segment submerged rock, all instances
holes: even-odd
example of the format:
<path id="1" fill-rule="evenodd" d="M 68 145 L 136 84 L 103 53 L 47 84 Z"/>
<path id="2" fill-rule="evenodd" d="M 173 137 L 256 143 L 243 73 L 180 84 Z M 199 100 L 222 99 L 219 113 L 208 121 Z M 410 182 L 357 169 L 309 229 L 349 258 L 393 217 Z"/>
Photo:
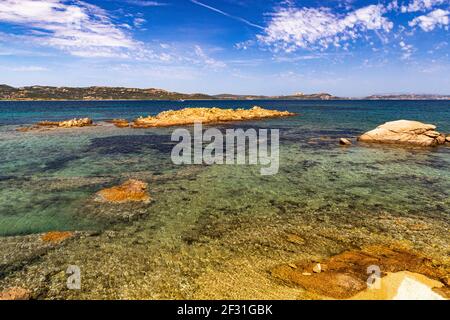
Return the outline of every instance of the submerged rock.
<path id="1" fill-rule="evenodd" d="M 352 143 L 349 139 L 345 138 L 340 138 L 339 143 L 342 145 L 351 145 Z"/>
<path id="2" fill-rule="evenodd" d="M 130 124 L 127 120 L 123 119 L 115 119 L 107 121 L 113 124 L 117 127 L 122 128 L 131 126 L 130 125 Z"/>
<path id="3" fill-rule="evenodd" d="M 0 300 L 29 300 L 31 297 L 31 293 L 29 290 L 19 287 L 13 287 L 1 292 L 0 293 Z"/>
<path id="4" fill-rule="evenodd" d="M 51 231 L 53 232 L 48 232 L 44 234 L 41 235 L 41 240 L 45 242 L 58 243 L 59 243 L 65 240 L 74 236 L 74 234 L 73 232 L 65 231 L 67 232 Z"/>
<path id="5" fill-rule="evenodd" d="M 286 238 L 286 240 L 290 242 L 295 244 L 299 244 L 301 245 L 305 243 L 305 240 L 301 237 L 295 234 L 288 234 Z"/>
<path id="6" fill-rule="evenodd" d="M 20 127 L 16 129 L 16 131 L 23 132 L 27 132 L 33 129 L 33 127 Z"/>
<path id="7" fill-rule="evenodd" d="M 177 111 L 171 110 L 162 112 L 155 116 L 141 117 L 137 119 L 132 123 L 132 127 L 137 128 L 160 127 L 183 125 L 192 124 L 196 122 L 209 123 L 215 123 L 231 121 L 235 121 L 252 120 L 268 118 L 291 116 L 296 114 L 286 111 L 270 110 L 255 106 L 251 109 L 231 109 L 209 108 L 185 108 Z"/>
<path id="8" fill-rule="evenodd" d="M 97 199 L 101 201 L 107 202 L 118 203 L 129 202 L 131 201 L 148 203 L 151 199 L 147 192 L 148 184 L 145 182 L 133 179 L 130 179 L 121 185 L 101 190 L 97 194 Z"/>
<path id="9" fill-rule="evenodd" d="M 61 244 L 65 244 L 65 240 L 69 238 L 69 233 L 63 232 L 48 232 L 48 233 L 24 235 L 16 236 L 0 237 L 0 279 L 13 272 L 21 269 L 28 264 L 45 255 L 50 251 L 61 246 Z M 70 232 L 70 237 L 77 238 L 85 234 L 82 232 Z"/>
<path id="10" fill-rule="evenodd" d="M 421 146 L 436 146 L 445 142 L 444 136 L 435 130 L 437 127 L 431 124 L 425 124 L 417 121 L 401 120 L 388 122 L 370 131 L 365 133 L 358 138 L 358 141 L 379 143 L 402 144 L 407 144 Z"/>
<path id="11" fill-rule="evenodd" d="M 326 272 L 315 272 L 311 274 L 311 270 L 319 264 L 308 261 L 295 262 L 296 269 L 291 268 L 288 264 L 278 266 L 271 270 L 272 276 L 285 281 L 299 285 L 308 291 L 325 297 L 329 297 L 339 299 L 346 299 L 354 296 L 367 288 L 367 281 L 369 276 L 368 269 L 369 266 L 377 266 L 383 274 L 404 271 L 408 271 L 421 274 L 442 284 L 442 288 L 447 288 L 448 286 L 445 282 L 448 271 L 433 264 L 431 260 L 412 252 L 401 249 L 393 249 L 381 246 L 374 246 L 359 250 L 346 251 L 323 261 L 320 270 Z M 322 267 L 326 266 L 326 270 Z"/>
<path id="12" fill-rule="evenodd" d="M 322 270 L 321 264 L 319 263 L 317 263 L 313 268 L 313 272 L 316 273 L 320 273 Z"/>

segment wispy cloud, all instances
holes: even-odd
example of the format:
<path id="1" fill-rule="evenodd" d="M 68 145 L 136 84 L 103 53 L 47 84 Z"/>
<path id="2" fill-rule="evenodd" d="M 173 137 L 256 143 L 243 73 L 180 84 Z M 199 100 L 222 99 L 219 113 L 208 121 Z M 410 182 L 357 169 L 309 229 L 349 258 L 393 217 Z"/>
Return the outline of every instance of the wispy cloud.
<path id="1" fill-rule="evenodd" d="M 43 67 L 39 66 L 27 66 L 11 67 L 7 66 L 9 67 L 0 67 L 2 69 L 4 69 L 8 71 L 19 72 L 41 72 L 48 71 L 48 68 Z"/>
<path id="2" fill-rule="evenodd" d="M 322 54 L 308 54 L 310 55 L 291 56 L 276 56 L 272 59 L 275 61 L 280 62 L 287 62 L 291 63 L 296 62 L 307 60 L 311 60 L 320 59 L 326 57 Z"/>
<path id="3" fill-rule="evenodd" d="M 352 11 L 342 16 L 337 14 L 326 8 L 297 8 L 291 7 L 279 9 L 271 15 L 272 17 L 268 25 L 264 30 L 264 34 L 256 36 L 260 42 L 273 48 L 277 51 L 293 52 L 299 49 L 325 49 L 331 46 L 339 47 L 344 43 L 360 38 L 364 34 L 369 31 L 382 31 L 389 32 L 393 27 L 393 23 L 387 18 L 383 16 L 386 11 L 385 7 L 381 5 L 370 5 L 365 7 Z"/>
<path id="4" fill-rule="evenodd" d="M 164 6 L 168 5 L 167 3 L 155 1 L 136 0 L 125 0 L 122 2 L 126 2 L 126 3 L 138 6 L 147 7 L 153 7 Z"/>
<path id="5" fill-rule="evenodd" d="M 204 51 L 199 45 L 195 45 L 194 49 L 196 56 L 196 62 L 204 65 L 205 66 L 210 67 L 214 69 L 226 67 L 225 63 L 221 61 L 219 61 L 208 56 Z"/>
<path id="6" fill-rule="evenodd" d="M 0 5 L 0 21 L 20 25 L 28 29 L 29 39 L 37 43 L 62 50 L 76 56 L 89 57 L 107 57 L 128 56 L 131 52 L 139 49 L 142 44 L 136 41 L 119 26 L 113 23 L 107 12 L 99 7 L 82 1 L 70 2 L 59 0 L 1 0 Z"/>
<path id="7" fill-rule="evenodd" d="M 203 7 L 230 18 L 241 22 L 253 27 L 261 29 L 263 29 L 265 28 L 257 24 L 251 22 L 243 18 L 236 16 L 232 15 L 221 10 L 211 6 L 203 3 L 196 0 L 190 0 L 191 2 L 195 4 Z"/>

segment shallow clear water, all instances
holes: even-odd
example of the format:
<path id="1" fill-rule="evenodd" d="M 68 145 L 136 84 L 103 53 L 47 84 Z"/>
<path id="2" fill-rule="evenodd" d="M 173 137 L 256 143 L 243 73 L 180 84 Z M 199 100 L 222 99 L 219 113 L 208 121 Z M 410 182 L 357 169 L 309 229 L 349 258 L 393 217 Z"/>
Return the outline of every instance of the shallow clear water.
<path id="1" fill-rule="evenodd" d="M 180 188 L 186 185 L 188 197 L 182 204 L 183 209 L 191 213 L 192 219 L 180 219 L 180 223 L 204 223 L 200 217 L 214 215 L 216 220 L 225 222 L 229 215 L 264 219 L 275 215 L 316 217 L 339 224 L 363 225 L 365 216 L 387 213 L 400 216 L 431 217 L 448 223 L 450 215 L 450 148 L 404 148 L 358 144 L 343 149 L 337 142 L 340 137 L 354 137 L 386 121 L 401 119 L 417 120 L 437 125 L 439 131 L 450 133 L 450 103 L 446 101 L 211 101 L 179 102 L 153 101 L 109 102 L 0 102 L 0 235 L 28 234 L 52 230 L 80 230 L 104 228 L 115 222 L 112 207 L 95 204 L 92 199 L 96 191 L 133 177 L 148 181 L 154 203 L 144 208 L 125 207 L 119 210 L 142 210 L 149 213 L 148 220 L 161 219 L 160 215 L 180 210 L 180 203 L 172 207 L 168 201 L 173 195 L 173 180 L 190 168 L 172 165 L 170 158 L 172 129 L 121 129 L 108 125 L 90 128 L 21 133 L 14 131 L 18 126 L 44 120 L 61 120 L 76 117 L 90 117 L 97 121 L 115 118 L 132 119 L 141 115 L 155 114 L 163 110 L 187 107 L 250 107 L 256 104 L 263 107 L 296 112 L 299 116 L 281 119 L 233 124 L 237 128 L 279 128 L 281 133 L 281 156 L 279 173 L 274 176 L 260 176 L 258 168 L 250 166 L 202 166 L 199 171 L 187 180 L 180 178 Z M 193 183 L 201 184 L 203 192 L 191 194 Z M 174 228 L 168 231 L 168 239 L 178 231 Z"/>

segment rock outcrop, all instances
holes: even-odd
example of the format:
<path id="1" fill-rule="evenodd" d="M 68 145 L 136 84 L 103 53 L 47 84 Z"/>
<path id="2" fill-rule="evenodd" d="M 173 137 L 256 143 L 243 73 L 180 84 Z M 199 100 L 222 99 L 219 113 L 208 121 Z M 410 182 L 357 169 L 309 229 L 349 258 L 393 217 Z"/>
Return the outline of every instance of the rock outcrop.
<path id="1" fill-rule="evenodd" d="M 231 109 L 209 108 L 185 108 L 177 111 L 171 110 L 162 112 L 155 116 L 141 117 L 133 121 L 132 127 L 137 128 L 162 127 L 192 124 L 196 122 L 209 123 L 216 123 L 232 121 L 239 121 L 291 116 L 296 114 L 286 111 L 269 110 L 256 106 L 250 109 Z"/>
<path id="2" fill-rule="evenodd" d="M 75 119 L 66 120 L 58 122 L 49 121 L 45 121 L 39 122 L 37 124 L 38 126 L 53 127 L 67 128 L 76 127 L 82 127 L 89 126 L 93 125 L 93 121 L 89 118 L 79 118 L 81 119 L 73 118 Z"/>
<path id="3" fill-rule="evenodd" d="M 66 120 L 58 122 L 59 121 L 43 121 L 39 122 L 35 125 L 27 127 L 20 127 L 16 130 L 21 132 L 25 132 L 37 130 L 45 130 L 59 128 L 77 128 L 89 126 L 93 126 L 93 121 L 89 118 L 79 118 L 81 119 L 73 118 L 75 119 Z"/>
<path id="4" fill-rule="evenodd" d="M 148 203 L 151 199 L 147 192 L 148 184 L 145 182 L 133 179 L 131 179 L 120 185 L 102 190 L 97 193 L 97 200 L 105 202 L 117 203 L 132 202 L 141 202 Z"/>
<path id="5" fill-rule="evenodd" d="M 445 142 L 445 136 L 436 131 L 435 132 L 436 126 L 429 124 L 425 124 L 417 121 L 402 120 L 387 122 L 370 131 L 365 133 L 358 138 L 359 141 L 373 143 L 405 144 L 420 146 L 436 146 Z"/>

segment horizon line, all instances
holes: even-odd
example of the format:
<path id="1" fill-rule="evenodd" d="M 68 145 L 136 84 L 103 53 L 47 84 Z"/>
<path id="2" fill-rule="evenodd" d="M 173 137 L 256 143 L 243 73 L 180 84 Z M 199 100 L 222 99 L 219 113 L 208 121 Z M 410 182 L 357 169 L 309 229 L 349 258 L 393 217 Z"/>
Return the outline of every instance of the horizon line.
<path id="1" fill-rule="evenodd" d="M 277 94 L 273 95 L 259 94 L 254 94 L 252 93 L 248 94 L 230 93 L 226 92 L 218 93 L 205 93 L 200 91 L 194 92 L 185 92 L 173 91 L 165 89 L 154 87 L 135 87 L 119 86 L 97 85 L 76 86 L 72 86 L 42 85 L 36 84 L 32 85 L 16 86 L 3 83 L 0 86 L 5 86 L 17 89 L 35 87 L 67 88 L 118 88 L 131 89 L 148 90 L 150 89 L 159 90 L 171 93 L 176 93 L 189 95 L 198 94 L 206 95 L 214 97 L 215 96 L 225 95 L 240 96 L 251 96 L 274 97 L 283 97 L 317 95 L 323 94 L 325 95 L 329 95 L 336 98 L 348 98 L 352 99 L 363 98 L 374 96 L 392 96 L 405 95 L 428 96 L 450 96 L 450 94 L 440 93 L 428 93 L 406 92 L 375 93 L 373 93 L 366 95 L 361 95 L 343 96 L 335 95 L 329 92 L 322 91 L 310 93 L 299 92 L 295 92 L 290 94 Z"/>

